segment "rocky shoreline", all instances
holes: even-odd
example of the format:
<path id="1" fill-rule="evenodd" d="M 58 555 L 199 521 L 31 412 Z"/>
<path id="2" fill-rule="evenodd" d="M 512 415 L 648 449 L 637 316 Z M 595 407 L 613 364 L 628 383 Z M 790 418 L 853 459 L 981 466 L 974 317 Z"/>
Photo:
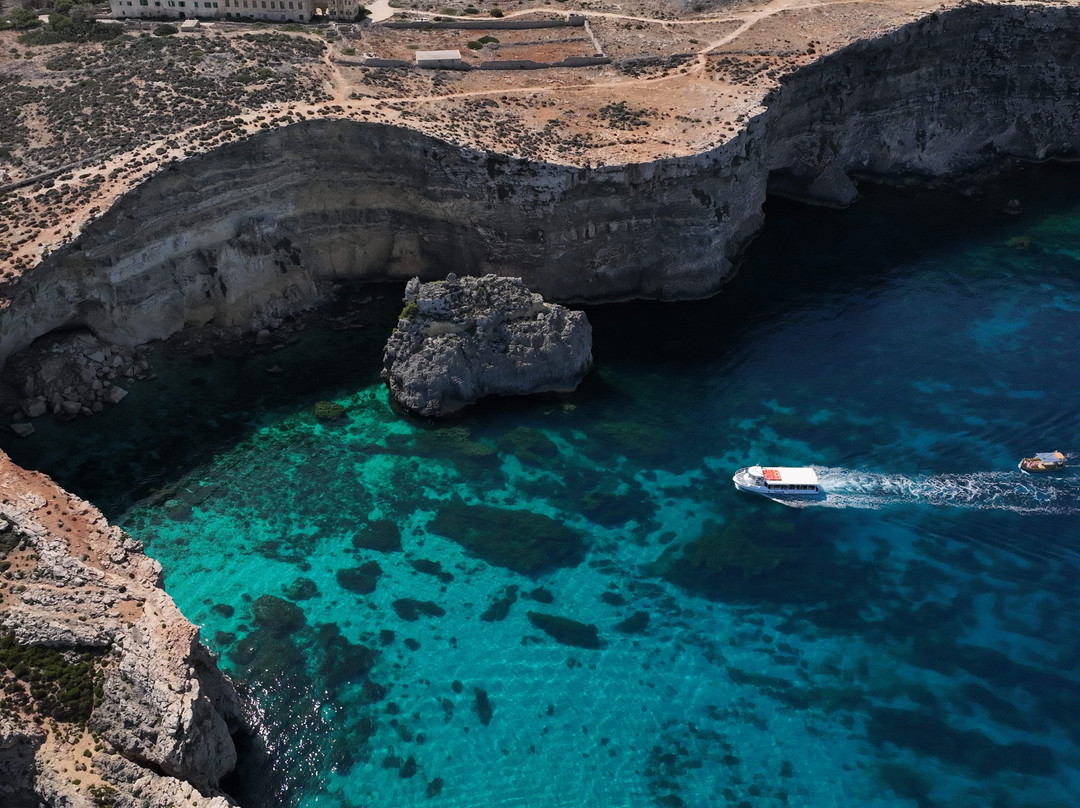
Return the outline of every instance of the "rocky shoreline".
<path id="1" fill-rule="evenodd" d="M 16 409 L 8 405 L 12 418 L 11 430 L 21 437 L 27 437 L 35 431 L 31 420 L 50 414 L 62 421 L 101 413 L 107 405 L 117 405 L 129 392 L 120 384 L 155 378 L 144 351 L 135 348 L 109 345 L 88 332 L 63 332 L 47 336 L 16 356 L 4 369 L 3 380 L 21 395 Z"/>
<path id="2" fill-rule="evenodd" d="M 0 805 L 9 806 L 166 806 L 183 804 L 205 808 L 224 808 L 234 804 L 218 785 L 237 763 L 233 735 L 251 732 L 240 696 L 199 640 L 199 630 L 186 620 L 162 587 L 161 566 L 143 553 L 141 545 L 107 522 L 96 508 L 57 487 L 47 476 L 21 469 L 0 452 L 0 661 L 4 695 L 0 703 Z"/>

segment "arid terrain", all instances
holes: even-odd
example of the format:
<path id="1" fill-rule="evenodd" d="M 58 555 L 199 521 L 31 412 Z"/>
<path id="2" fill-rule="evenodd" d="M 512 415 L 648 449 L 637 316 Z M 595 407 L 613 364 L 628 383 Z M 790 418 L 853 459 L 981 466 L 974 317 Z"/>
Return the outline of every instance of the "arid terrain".
<path id="1" fill-rule="evenodd" d="M 565 20 L 571 15 L 584 15 L 587 25 L 523 30 L 395 29 L 378 22 L 303 27 L 208 23 L 199 31 L 164 37 L 152 36 L 153 22 L 126 22 L 123 35 L 108 42 L 23 46 L 16 31 L 0 31 L 0 270 L 7 281 L 73 237 L 120 194 L 174 162 L 261 131 L 312 118 L 343 118 L 394 123 L 453 142 L 518 156 L 580 166 L 649 160 L 704 151 L 725 141 L 762 108 L 764 97 L 788 72 L 849 43 L 902 25 L 940 7 L 926 0 L 830 0 L 708 3 L 689 6 L 663 2 L 605 3 L 571 0 L 552 4 L 510 3 L 495 10 L 398 3 L 392 20 Z M 416 50 L 457 49 L 470 66 L 491 59 L 559 60 L 599 54 L 611 60 L 603 65 L 532 70 L 422 70 L 415 67 L 367 67 L 363 57 L 410 60 Z"/>

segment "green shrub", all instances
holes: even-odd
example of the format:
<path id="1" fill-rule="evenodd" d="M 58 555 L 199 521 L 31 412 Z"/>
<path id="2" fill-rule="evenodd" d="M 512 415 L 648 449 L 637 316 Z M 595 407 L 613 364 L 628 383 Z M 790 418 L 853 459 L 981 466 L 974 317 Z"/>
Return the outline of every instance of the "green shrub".
<path id="1" fill-rule="evenodd" d="M 31 9 L 17 6 L 9 12 L 6 18 L 0 21 L 0 29 L 9 28 L 16 30 L 26 30 L 41 26 L 42 22 L 38 17 L 37 13 Z"/>
<path id="2" fill-rule="evenodd" d="M 32 30 L 20 36 L 19 41 L 26 45 L 51 45 L 63 42 L 103 42 L 126 36 L 121 26 L 101 23 L 93 19 L 80 9 L 75 9 L 70 15 L 53 13 L 48 16 L 48 24 L 37 30 Z"/>
<path id="3" fill-rule="evenodd" d="M 499 8 L 492 8 L 489 13 L 491 17 L 497 18 L 501 18 L 504 16 L 504 12 Z"/>
<path id="4" fill-rule="evenodd" d="M 118 790 L 111 786 L 107 785 L 89 785 L 88 790 L 97 808 L 115 808 L 118 800 L 119 794 Z"/>
<path id="5" fill-rule="evenodd" d="M 342 50 L 342 54 L 348 56 L 353 56 L 356 52 L 355 48 L 348 47 L 343 49 Z"/>
<path id="6" fill-rule="evenodd" d="M 174 35 L 178 33 L 178 27 L 168 24 L 162 24 L 155 27 L 153 31 L 153 35 L 160 37 Z"/>
<path id="7" fill-rule="evenodd" d="M 413 319 L 419 312 L 419 307 L 417 302 L 414 300 L 406 304 L 399 316 L 399 319 Z M 470 48 L 473 43 L 469 43 Z"/>
<path id="8" fill-rule="evenodd" d="M 19 644 L 12 633 L 0 637 L 0 675 L 4 672 L 28 686 L 35 711 L 56 720 L 84 724 L 88 721 L 95 704 L 100 702 L 103 695 L 103 675 L 97 664 L 102 655 L 101 651 L 90 649 L 62 649 Z"/>
<path id="9" fill-rule="evenodd" d="M 499 40 L 491 35 L 486 35 L 481 37 L 477 40 L 481 45 L 486 44 L 498 44 Z"/>

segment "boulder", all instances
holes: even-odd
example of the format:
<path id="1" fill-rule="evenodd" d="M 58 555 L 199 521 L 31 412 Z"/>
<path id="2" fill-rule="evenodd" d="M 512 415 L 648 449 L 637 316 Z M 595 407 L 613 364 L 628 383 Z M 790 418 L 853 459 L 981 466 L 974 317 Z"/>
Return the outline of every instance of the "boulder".
<path id="1" fill-rule="evenodd" d="M 3 373 L 3 380 L 14 388 L 22 391 L 21 410 L 27 417 L 35 418 L 50 412 L 65 420 L 101 411 L 93 405 L 102 398 L 112 403 L 118 402 L 127 393 L 122 387 L 108 393 L 110 381 L 120 375 L 125 367 L 134 366 L 150 368 L 146 359 L 136 358 L 138 349 L 121 346 L 110 346 L 88 331 L 76 330 L 50 333 L 38 339 L 29 347 L 12 356 Z M 144 372 L 138 374 L 125 374 L 129 377 L 148 375 Z"/>
<path id="2" fill-rule="evenodd" d="M 27 417 L 32 418 L 40 417 L 46 413 L 47 409 L 47 405 L 45 399 L 39 396 L 31 399 L 27 399 L 21 402 L 21 406 L 23 411 Z"/>
<path id="3" fill-rule="evenodd" d="M 118 404 L 122 399 L 128 395 L 128 391 L 118 386 L 112 386 L 105 391 L 104 395 L 104 399 L 107 403 L 114 404 Z"/>
<path id="4" fill-rule="evenodd" d="M 594 650 L 602 648 L 604 644 L 599 637 L 597 626 L 591 624 L 587 624 L 568 618 L 543 612 L 527 611 L 527 618 L 532 625 L 546 633 L 560 644 Z"/>
<path id="5" fill-rule="evenodd" d="M 573 391 L 591 367 L 591 328 L 583 312 L 548 303 L 525 287 L 520 278 L 490 276 L 457 278 L 451 274 L 445 280 L 422 284 L 416 277 L 408 283 L 400 320 L 385 349 L 383 375 L 395 400 L 408 410 L 426 416 L 444 416 L 455 412 L 486 396 Z"/>

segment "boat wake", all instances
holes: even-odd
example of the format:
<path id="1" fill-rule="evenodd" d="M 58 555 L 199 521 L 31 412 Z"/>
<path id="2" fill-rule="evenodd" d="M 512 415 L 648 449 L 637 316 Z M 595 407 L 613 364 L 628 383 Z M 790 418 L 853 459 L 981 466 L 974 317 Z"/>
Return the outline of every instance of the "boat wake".
<path id="1" fill-rule="evenodd" d="M 1018 472 L 980 472 L 968 474 L 948 474 L 914 477 L 866 472 L 840 468 L 814 467 L 826 495 L 824 499 L 805 501 L 783 500 L 783 504 L 793 507 L 819 506 L 823 507 L 875 509 L 902 504 L 922 504 L 983 510 L 997 509 L 1025 513 L 1080 514 L 1080 476 L 1032 476 Z"/>

